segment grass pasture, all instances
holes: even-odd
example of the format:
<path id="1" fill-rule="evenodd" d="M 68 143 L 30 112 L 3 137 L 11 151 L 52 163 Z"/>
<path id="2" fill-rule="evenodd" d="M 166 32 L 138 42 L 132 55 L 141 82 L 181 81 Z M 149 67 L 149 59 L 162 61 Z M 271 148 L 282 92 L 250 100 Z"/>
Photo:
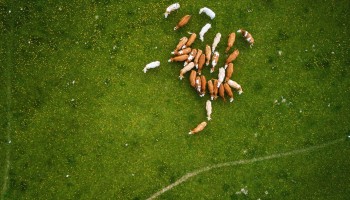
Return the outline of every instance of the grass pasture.
<path id="1" fill-rule="evenodd" d="M 350 108 L 349 1 L 302 0 L 288 1 L 271 0 L 253 1 L 204 0 L 199 2 L 179 1 L 181 8 L 164 18 L 163 14 L 167 6 L 175 2 L 162 0 L 129 1 L 121 0 L 55 1 L 51 0 L 23 1 L 0 0 L 0 28 L 1 32 L 0 65 L 0 199 L 146 199 L 189 173 L 224 163 L 243 161 L 240 163 L 214 168 L 201 172 L 158 196 L 157 199 L 348 199 L 350 195 L 349 149 L 350 121 Z M 189 130 L 206 119 L 205 103 L 209 95 L 200 98 L 190 86 L 187 74 L 181 82 L 178 77 L 181 64 L 167 62 L 178 40 L 189 31 L 198 33 L 205 23 L 211 23 L 212 27 L 205 36 L 205 41 L 196 40 L 192 47 L 204 50 L 206 44 L 211 44 L 217 31 L 223 35 L 217 48 L 220 53 L 218 68 L 224 64 L 227 35 L 243 27 L 254 35 L 255 45 L 251 49 L 238 33 L 234 47 L 240 49 L 240 56 L 234 61 L 235 69 L 233 79 L 242 85 L 244 92 L 241 96 L 236 93 L 234 103 L 214 101 L 212 119 L 199 135 L 188 135 Z M 172 30 L 180 18 L 187 14 L 193 14 L 189 24 L 177 31 Z M 207 6 L 216 12 L 216 18 L 212 20 L 203 14 L 198 14 L 199 8 Z M 148 63 L 159 59 L 161 66 L 144 74 L 141 69 Z M 218 73 L 210 74 L 207 66 L 203 72 L 207 79 L 216 77 Z M 239 193 L 244 187 L 249 194 Z"/>

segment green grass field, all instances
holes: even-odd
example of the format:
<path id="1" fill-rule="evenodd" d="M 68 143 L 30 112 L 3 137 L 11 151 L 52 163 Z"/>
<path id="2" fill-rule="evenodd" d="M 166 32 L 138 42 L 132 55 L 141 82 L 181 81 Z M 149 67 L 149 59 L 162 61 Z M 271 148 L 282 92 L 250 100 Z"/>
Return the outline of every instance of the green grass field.
<path id="1" fill-rule="evenodd" d="M 56 1 L 52 0 L 22 1 L 0 0 L 0 28 L 1 32 L 0 73 L 0 177 L 1 199 L 146 199 L 189 173 L 222 163 L 245 161 L 251 162 L 218 167 L 197 174 L 158 196 L 158 199 L 348 199 L 350 195 L 350 138 L 350 77 L 349 1 L 304 0 L 286 1 L 277 0 L 247 1 L 179 1 L 181 8 L 164 18 L 165 8 L 175 2 L 162 0 L 133 1 L 117 0 Z M 166 62 L 179 39 L 189 31 L 198 33 L 207 22 L 213 24 L 202 43 L 198 38 L 192 46 L 204 50 L 206 44 L 211 44 L 217 32 L 223 35 L 217 49 L 221 52 L 218 67 L 223 66 L 226 57 L 224 53 L 228 34 L 241 28 L 247 29 L 256 39 L 252 49 L 238 33 L 234 48 L 240 49 L 240 55 L 234 62 L 236 68 L 232 78 L 242 85 L 244 92 L 241 96 L 236 93 L 234 103 L 224 102 L 220 99 L 214 101 L 212 119 L 204 130 L 197 135 L 188 135 L 189 130 L 206 119 L 205 103 L 209 96 L 200 98 L 189 84 L 188 75 L 181 82 L 178 77 L 182 64 Z M 190 22 L 178 31 L 172 31 L 179 19 L 186 14 L 192 14 Z M 159 59 L 161 66 L 144 74 L 141 69 L 148 63 Z M 197 12 L 206 5 L 217 13 L 214 20 Z M 207 66 L 203 72 L 208 79 L 217 77 L 217 73 L 210 74 Z M 280 157 L 258 160 L 293 151 Z M 238 192 L 243 188 L 248 189 L 248 195 Z"/>

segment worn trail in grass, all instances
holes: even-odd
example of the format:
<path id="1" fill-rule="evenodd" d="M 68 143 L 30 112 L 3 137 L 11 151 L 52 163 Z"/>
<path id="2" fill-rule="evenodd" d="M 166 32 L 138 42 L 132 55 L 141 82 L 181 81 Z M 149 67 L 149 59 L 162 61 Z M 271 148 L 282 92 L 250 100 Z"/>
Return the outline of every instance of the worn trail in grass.
<path id="1" fill-rule="evenodd" d="M 222 163 L 217 164 L 209 166 L 190 172 L 183 176 L 182 177 L 166 187 L 152 195 L 152 196 L 147 199 L 149 200 L 154 199 L 166 192 L 183 183 L 187 181 L 187 180 L 200 174 L 208 171 L 223 167 L 230 167 L 234 166 L 239 165 L 249 164 L 262 161 L 274 159 L 283 157 L 290 156 L 303 153 L 310 152 L 324 148 L 330 145 L 333 145 L 344 141 L 344 138 L 340 139 L 338 139 L 330 142 L 314 146 L 307 148 L 292 151 L 284 153 L 279 153 L 267 156 L 255 158 L 248 160 L 241 160 Z"/>

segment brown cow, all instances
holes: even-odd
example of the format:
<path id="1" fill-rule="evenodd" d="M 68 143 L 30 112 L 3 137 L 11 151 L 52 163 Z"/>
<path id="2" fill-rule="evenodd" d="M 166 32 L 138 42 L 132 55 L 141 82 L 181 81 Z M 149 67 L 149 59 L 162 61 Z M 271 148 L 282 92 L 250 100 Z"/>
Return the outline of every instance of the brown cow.
<path id="1" fill-rule="evenodd" d="M 205 60 L 205 56 L 206 55 L 202 54 L 199 59 L 198 64 L 198 74 L 201 75 L 202 70 L 204 66 Z"/>
<path id="2" fill-rule="evenodd" d="M 214 88 L 213 95 L 214 93 L 214 99 L 215 101 L 218 97 L 218 92 L 219 88 L 217 87 L 216 87 L 218 84 L 218 80 L 216 79 L 212 79 L 214 80 L 213 84 L 215 87 Z"/>
<path id="3" fill-rule="evenodd" d="M 179 41 L 174 51 L 178 51 L 182 49 L 183 46 L 187 43 L 188 39 L 187 37 L 182 37 Z"/>
<path id="4" fill-rule="evenodd" d="M 187 48 L 180 50 L 176 50 L 170 53 L 177 56 L 179 55 L 188 54 L 192 51 L 192 49 L 188 47 L 189 48 Z"/>
<path id="5" fill-rule="evenodd" d="M 192 87 L 195 87 L 196 83 L 195 85 L 196 77 L 197 74 L 195 70 L 191 70 L 191 73 L 189 77 L 190 83 Z"/>
<path id="6" fill-rule="evenodd" d="M 214 100 L 214 86 L 212 80 L 210 80 L 206 83 L 208 84 L 208 88 L 211 98 L 211 100 Z"/>
<path id="7" fill-rule="evenodd" d="M 234 71 L 234 67 L 233 63 L 229 63 L 227 69 L 226 68 L 226 73 L 225 82 L 226 82 L 231 78 Z"/>
<path id="8" fill-rule="evenodd" d="M 219 96 L 223 98 L 224 101 L 226 101 L 225 96 L 225 90 L 223 84 L 221 84 L 219 88 Z"/>
<path id="9" fill-rule="evenodd" d="M 200 76 L 197 76 L 195 80 L 195 87 L 196 91 L 200 94 L 201 90 L 201 82 L 202 84 Z"/>
<path id="10" fill-rule="evenodd" d="M 225 65 L 225 70 L 227 67 L 228 63 L 230 63 L 234 61 L 237 57 L 239 54 L 239 50 L 237 49 L 235 50 L 234 51 L 234 52 L 230 54 L 226 60 Z"/>
<path id="11" fill-rule="evenodd" d="M 202 54 L 202 50 L 200 49 L 198 49 L 197 52 L 196 57 L 195 55 L 194 61 L 196 69 L 198 69 L 198 63 L 199 59 Z"/>
<path id="12" fill-rule="evenodd" d="M 186 65 L 194 59 L 197 53 L 197 50 L 196 49 L 192 49 L 191 53 L 190 53 L 188 58 L 184 63 L 184 67 Z"/>
<path id="13" fill-rule="evenodd" d="M 217 65 L 219 57 L 219 52 L 217 51 L 215 51 L 212 57 L 212 66 L 210 70 L 210 73 L 213 73 L 215 69 L 216 64 Z"/>
<path id="14" fill-rule="evenodd" d="M 228 83 L 224 83 L 223 86 L 224 84 L 224 89 L 227 94 L 230 98 L 230 100 L 228 101 L 233 102 L 234 99 L 233 94 L 233 93 L 230 86 L 229 87 Z"/>
<path id="15" fill-rule="evenodd" d="M 184 61 L 188 59 L 189 55 L 185 54 L 183 55 L 182 55 L 170 58 L 168 61 L 169 62 L 180 62 Z"/>
<path id="16" fill-rule="evenodd" d="M 206 77 L 203 75 L 201 75 L 201 88 L 200 97 L 201 97 L 205 96 L 206 90 L 206 83 L 207 85 Z"/>
<path id="17" fill-rule="evenodd" d="M 235 41 L 236 34 L 233 32 L 230 34 L 229 35 L 228 40 L 227 47 L 225 51 L 225 53 L 227 53 L 233 45 Z"/>
<path id="18" fill-rule="evenodd" d="M 212 52 L 211 51 L 211 47 L 208 45 L 206 45 L 205 53 L 206 57 L 206 66 L 208 66 L 210 62 Z"/>
<path id="19" fill-rule="evenodd" d="M 243 29 L 240 29 L 236 32 L 242 33 L 242 35 L 250 45 L 251 48 L 254 44 L 254 39 L 251 34 L 247 31 Z"/>
<path id="20" fill-rule="evenodd" d="M 174 30 L 176 30 L 186 25 L 189 21 L 191 17 L 191 15 L 185 15 L 185 16 L 181 18 L 181 19 L 178 23 L 174 28 Z"/>
<path id="21" fill-rule="evenodd" d="M 207 124 L 208 123 L 204 121 L 202 122 L 198 125 L 197 126 L 197 127 L 190 131 L 189 134 L 195 134 L 201 131 L 206 127 Z"/>
<path id="22" fill-rule="evenodd" d="M 191 35 L 187 42 L 182 48 L 186 48 L 191 46 L 195 40 L 197 35 L 196 34 L 196 33 L 187 32 L 190 34 L 191 34 Z"/>

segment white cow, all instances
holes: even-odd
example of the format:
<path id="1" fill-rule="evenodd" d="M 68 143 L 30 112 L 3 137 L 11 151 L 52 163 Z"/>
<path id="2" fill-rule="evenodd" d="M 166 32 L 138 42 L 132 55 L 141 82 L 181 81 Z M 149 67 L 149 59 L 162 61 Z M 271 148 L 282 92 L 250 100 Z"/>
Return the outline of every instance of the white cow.
<path id="1" fill-rule="evenodd" d="M 224 80 L 225 76 L 225 70 L 222 66 L 220 69 L 219 67 L 218 81 L 217 88 L 219 88 L 221 84 Z"/>
<path id="2" fill-rule="evenodd" d="M 217 33 L 214 39 L 212 46 L 212 52 L 214 53 L 215 50 L 217 46 L 220 41 L 221 37 L 221 33 Z"/>
<path id="3" fill-rule="evenodd" d="M 204 39 L 204 34 L 211 28 L 211 24 L 209 23 L 208 23 L 204 26 L 203 26 L 199 34 L 200 35 L 200 39 L 203 43 Z"/>
<path id="4" fill-rule="evenodd" d="M 201 14 L 203 12 L 207 15 L 212 19 L 216 18 L 215 17 L 215 13 L 210 9 L 206 7 L 204 7 L 200 9 L 199 14 Z"/>
<path id="5" fill-rule="evenodd" d="M 148 64 L 144 67 L 143 72 L 146 73 L 147 71 L 147 70 L 161 66 L 160 65 L 160 61 L 155 61 L 153 62 L 152 62 Z"/>
<path id="6" fill-rule="evenodd" d="M 211 119 L 212 109 L 212 105 L 210 100 L 208 100 L 207 99 L 206 104 L 207 118 L 209 122 Z"/>
<path id="7" fill-rule="evenodd" d="M 229 85 L 230 86 L 236 90 L 238 91 L 239 95 L 243 93 L 243 91 L 241 85 L 240 85 L 236 82 L 232 80 L 228 80 L 227 82 Z"/>
<path id="8" fill-rule="evenodd" d="M 180 8 L 180 4 L 179 3 L 175 3 L 173 4 L 168 7 L 167 8 L 165 13 L 164 14 L 165 18 L 167 18 L 167 17 L 171 12 L 176 10 Z"/>

